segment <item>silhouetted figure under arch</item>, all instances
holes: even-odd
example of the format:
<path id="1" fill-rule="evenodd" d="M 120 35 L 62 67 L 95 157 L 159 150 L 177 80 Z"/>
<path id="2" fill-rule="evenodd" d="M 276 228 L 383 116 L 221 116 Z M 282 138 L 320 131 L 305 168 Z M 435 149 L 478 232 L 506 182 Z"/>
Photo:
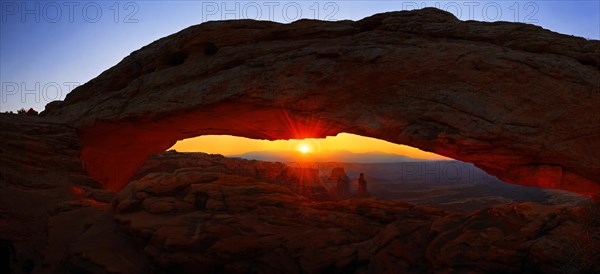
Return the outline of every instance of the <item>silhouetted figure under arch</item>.
<path id="1" fill-rule="evenodd" d="M 358 188 L 356 194 L 357 197 L 369 197 L 369 196 L 367 188 L 367 183 L 364 177 L 364 173 L 360 173 L 360 175 L 358 181 Z"/>

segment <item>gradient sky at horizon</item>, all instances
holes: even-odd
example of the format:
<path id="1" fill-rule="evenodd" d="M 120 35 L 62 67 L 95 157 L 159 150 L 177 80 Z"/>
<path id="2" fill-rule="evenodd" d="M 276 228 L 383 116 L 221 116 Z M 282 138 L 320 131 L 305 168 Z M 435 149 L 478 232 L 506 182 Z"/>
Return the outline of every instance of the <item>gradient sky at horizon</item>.
<path id="1" fill-rule="evenodd" d="M 278 151 L 289 156 L 305 154 L 299 149 L 304 146 L 308 148 L 308 157 L 312 154 L 325 154 L 337 151 L 347 151 L 358 154 L 367 153 L 383 153 L 407 156 L 415 159 L 430 160 L 450 160 L 452 159 L 434 153 L 428 152 L 412 147 L 404 145 L 400 145 L 377 139 L 346 133 L 341 133 L 335 136 L 330 136 L 320 139 L 310 138 L 299 140 L 278 140 L 272 141 L 252 139 L 234 136 L 222 135 L 211 135 L 185 139 L 178 142 L 170 148 L 179 152 L 201 152 L 213 154 L 232 155 L 238 155 L 250 152 Z"/>
<path id="2" fill-rule="evenodd" d="M 2 1 L 0 3 L 0 112 L 31 108 L 41 111 L 48 102 L 64 98 L 73 87 L 85 83 L 120 61 L 132 52 L 158 39 L 193 25 L 212 20 L 237 19 L 247 18 L 288 23 L 301 18 L 328 20 L 359 19 L 382 12 L 429 7 L 437 7 L 451 12 L 461 20 L 504 21 L 532 23 L 557 32 L 592 39 L 600 39 L 600 0 L 576 1 L 401 1 L 85 1 Z M 339 142 L 347 147 L 353 144 L 368 142 L 360 137 Z M 357 147 L 349 150 L 361 150 Z"/>

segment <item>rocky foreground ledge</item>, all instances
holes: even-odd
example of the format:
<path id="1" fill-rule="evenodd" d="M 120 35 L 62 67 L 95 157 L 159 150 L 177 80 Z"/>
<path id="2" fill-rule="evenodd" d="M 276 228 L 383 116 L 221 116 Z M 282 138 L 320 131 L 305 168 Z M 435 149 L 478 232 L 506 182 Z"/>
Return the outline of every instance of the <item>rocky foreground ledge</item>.
<path id="1" fill-rule="evenodd" d="M 494 207 L 464 215 L 398 201 L 380 201 L 372 199 L 352 199 L 336 202 L 315 202 L 291 190 L 293 186 L 265 182 L 270 179 L 256 171 L 269 169 L 269 163 L 226 158 L 212 155 L 180 155 L 170 152 L 150 158 L 134 180 L 113 201 L 114 219 L 128 236 L 134 238 L 154 266 L 169 272 L 206 273 L 222 272 L 229 273 L 418 273 L 431 272 L 512 273 L 550 273 L 597 270 L 600 253 L 600 229 L 589 208 L 573 208 L 524 203 Z M 161 171 L 156 171 L 161 160 L 169 165 Z M 183 168 L 173 168 L 174 162 L 179 162 Z M 257 174 L 252 177 L 239 174 Z"/>
<path id="2" fill-rule="evenodd" d="M 255 177 L 243 176 L 227 167 L 227 162 L 246 161 L 206 155 L 194 159 L 204 163 L 193 167 L 173 168 L 169 171 L 140 172 L 138 179 L 131 182 L 104 211 L 115 214 L 100 221 L 94 215 L 81 218 L 75 226 L 78 235 L 64 262 L 69 269 L 86 269 L 91 264 L 102 271 L 131 273 L 153 271 L 169 273 L 425 273 L 429 272 L 472 273 L 550 273 L 592 271 L 600 270 L 600 223 L 590 215 L 599 209 L 539 205 L 532 202 L 498 206 L 464 215 L 425 206 L 419 206 L 399 201 L 383 201 L 372 199 L 350 199 L 334 202 L 317 202 L 295 192 L 288 186 L 264 181 Z M 50 230 L 50 239 L 65 237 L 63 227 L 73 225 L 56 221 Z M 118 249 L 98 239 L 107 234 L 120 244 Z M 255 167 L 247 163 L 247 167 L 259 170 L 266 165 L 257 161 Z M 79 219 L 74 214 L 66 218 L 59 215 L 55 220 Z M 162 157 L 156 157 L 152 161 L 154 169 Z"/>

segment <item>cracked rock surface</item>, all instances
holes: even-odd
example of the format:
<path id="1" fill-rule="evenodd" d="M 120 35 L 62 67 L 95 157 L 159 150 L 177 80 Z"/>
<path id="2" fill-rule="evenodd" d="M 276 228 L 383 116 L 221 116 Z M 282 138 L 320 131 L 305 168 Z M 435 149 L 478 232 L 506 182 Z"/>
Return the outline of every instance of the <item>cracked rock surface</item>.
<path id="1" fill-rule="evenodd" d="M 187 167 L 171 171 L 149 173 L 129 184 L 118 196 L 112 205 L 116 213 L 114 219 L 127 235 L 134 238 L 154 266 L 167 272 L 204 273 L 222 272 L 229 273 L 391 273 L 455 272 L 486 273 L 491 271 L 552 273 L 567 271 L 598 269 L 597 262 L 585 265 L 586 255 L 598 259 L 600 240 L 586 233 L 598 234 L 600 228 L 587 226 L 584 221 L 587 211 L 579 207 L 545 206 L 534 203 L 518 203 L 493 207 L 464 215 L 425 206 L 416 206 L 405 202 L 368 199 L 351 199 L 335 202 L 315 202 L 293 192 L 287 187 L 205 166 L 193 168 Z"/>

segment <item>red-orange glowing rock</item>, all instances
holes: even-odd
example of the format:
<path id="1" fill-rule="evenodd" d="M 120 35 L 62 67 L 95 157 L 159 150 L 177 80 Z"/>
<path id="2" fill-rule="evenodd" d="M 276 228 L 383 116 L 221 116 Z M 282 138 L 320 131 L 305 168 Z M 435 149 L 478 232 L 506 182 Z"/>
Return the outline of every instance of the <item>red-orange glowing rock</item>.
<path id="1" fill-rule="evenodd" d="M 600 42 L 558 34 L 535 26 L 517 23 L 460 21 L 449 13 L 429 8 L 424 10 L 383 13 L 357 21 L 328 22 L 303 20 L 288 24 L 247 20 L 203 23 L 159 40 L 133 53 L 118 64 L 69 94 L 63 102 L 51 102 L 42 114 L 66 121 L 79 129 L 83 161 L 89 174 L 113 190 L 121 189 L 149 154 L 163 151 L 180 139 L 206 134 L 225 134 L 272 140 L 305 137 L 321 137 L 346 132 L 408 145 L 475 164 L 493 175 L 512 183 L 564 189 L 582 193 L 600 192 L 600 116 L 597 109 L 600 104 Z"/>
<path id="2" fill-rule="evenodd" d="M 71 191 L 74 195 L 78 196 L 82 196 L 83 195 L 85 191 L 82 188 L 74 186 L 72 188 L 71 186 Z"/>

